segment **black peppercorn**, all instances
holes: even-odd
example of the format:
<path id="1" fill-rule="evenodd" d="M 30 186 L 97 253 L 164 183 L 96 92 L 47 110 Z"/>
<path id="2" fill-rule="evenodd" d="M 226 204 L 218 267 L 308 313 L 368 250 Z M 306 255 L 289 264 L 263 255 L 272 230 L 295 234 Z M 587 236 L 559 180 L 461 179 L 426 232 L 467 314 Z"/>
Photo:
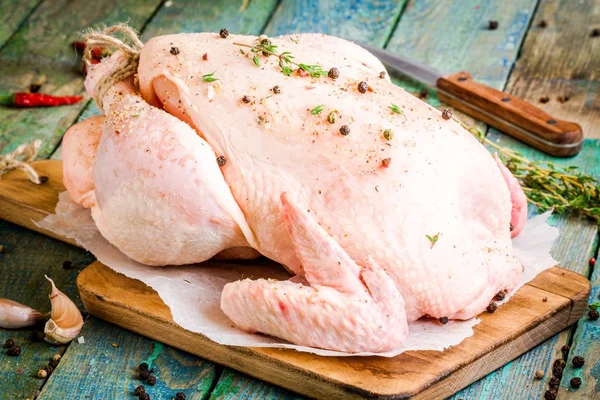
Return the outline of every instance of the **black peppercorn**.
<path id="1" fill-rule="evenodd" d="M 220 34 L 219 32 L 221 38 L 227 38 L 229 35 L 229 33 L 227 29 L 224 28 L 220 30 Z"/>
<path id="2" fill-rule="evenodd" d="M 149 376 L 147 380 L 147 384 L 153 386 L 156 384 L 156 377 L 154 376 Z"/>
<path id="3" fill-rule="evenodd" d="M 570 382 L 571 387 L 575 388 L 579 388 L 581 386 L 582 382 L 581 378 L 577 377 L 575 377 L 571 379 Z"/>
<path id="4" fill-rule="evenodd" d="M 349 135 L 350 131 L 350 127 L 347 125 L 342 125 L 339 130 L 341 134 L 345 136 Z"/>
<path id="5" fill-rule="evenodd" d="M 52 366 L 48 365 L 44 367 L 43 370 L 47 372 L 48 375 L 52 373 L 54 369 Z"/>
<path id="6" fill-rule="evenodd" d="M 149 368 L 148 364 L 146 362 L 142 362 L 138 367 L 140 371 L 144 370 L 148 370 Z"/>
<path id="7" fill-rule="evenodd" d="M 495 301 L 501 301 L 505 299 L 506 295 L 506 293 L 502 291 L 501 291 L 497 293 L 494 298 Z"/>
<path id="8" fill-rule="evenodd" d="M 555 366 L 552 371 L 553 375 L 559 379 L 561 379 L 563 374 L 563 368 L 558 366 Z"/>
<path id="9" fill-rule="evenodd" d="M 549 390 L 547 390 L 544 395 L 544 398 L 547 400 L 555 400 L 557 395 L 557 391 L 553 389 Z"/>
<path id="10" fill-rule="evenodd" d="M 538 27 L 542 28 L 546 28 L 547 26 L 547 22 L 544 20 L 542 20 L 538 25 Z"/>
<path id="11" fill-rule="evenodd" d="M 494 20 L 490 20 L 488 26 L 490 30 L 496 30 L 498 27 L 498 21 Z"/>
<path id="12" fill-rule="evenodd" d="M 600 316 L 599 312 L 597 310 L 591 309 L 588 313 L 588 318 L 593 321 L 598 320 Z"/>
<path id="13" fill-rule="evenodd" d="M 600 37 L 600 28 L 597 28 L 593 29 L 590 35 L 592 37 Z"/>
<path id="14" fill-rule="evenodd" d="M 139 376 L 140 380 L 144 381 L 146 380 L 150 377 L 150 373 L 147 369 L 145 370 L 141 370 L 139 374 Z"/>
<path id="15" fill-rule="evenodd" d="M 62 267 L 64 269 L 71 269 L 72 267 L 72 262 L 69 260 L 67 260 L 63 262 Z"/>
<path id="16" fill-rule="evenodd" d="M 16 345 L 15 344 L 15 343 L 13 339 L 8 339 L 5 341 L 4 348 L 11 348 Z"/>
<path id="17" fill-rule="evenodd" d="M 175 398 L 175 400 L 186 400 L 186 396 L 185 393 L 181 392 L 177 392 Z"/>
<path id="18" fill-rule="evenodd" d="M 33 342 L 39 342 L 43 339 L 42 338 L 38 332 L 33 331 L 28 333 L 28 339 Z"/>
<path id="19" fill-rule="evenodd" d="M 150 400 L 150 398 L 149 394 L 144 392 L 145 393 L 140 394 L 139 396 L 139 400 Z"/>
<path id="20" fill-rule="evenodd" d="M 382 167 L 387 168 L 388 168 L 391 163 L 391 158 L 387 158 L 383 159 L 381 163 Z"/>
<path id="21" fill-rule="evenodd" d="M 48 365 L 54 369 L 58 366 L 59 362 L 59 361 L 52 360 L 50 361 L 49 361 Z"/>
<path id="22" fill-rule="evenodd" d="M 439 317 L 439 322 L 442 324 L 447 324 L 448 320 L 449 320 L 448 317 L 441 317 L 440 319 Z"/>
<path id="23" fill-rule="evenodd" d="M 442 117 L 443 119 L 448 120 L 452 118 L 452 111 L 449 109 L 445 109 L 442 113 Z"/>
<path id="24" fill-rule="evenodd" d="M 489 313 L 493 313 L 495 312 L 497 308 L 497 304 L 493 301 L 492 300 L 486 308 L 486 311 Z"/>
<path id="25" fill-rule="evenodd" d="M 561 359 L 556 359 L 553 365 L 553 367 L 555 367 L 563 368 L 566 366 L 566 362 L 565 361 Z"/>
<path id="26" fill-rule="evenodd" d="M 220 156 L 218 157 L 217 158 L 217 162 L 219 166 L 223 166 L 226 165 L 227 160 L 226 159 L 224 156 Z"/>
<path id="27" fill-rule="evenodd" d="M 386 72 L 385 71 L 381 71 L 379 75 L 380 80 L 381 79 L 384 79 L 386 75 Z"/>
<path id="28" fill-rule="evenodd" d="M 242 100 L 244 103 L 248 103 L 250 102 L 250 98 L 247 96 L 243 96 Z"/>
<path id="29" fill-rule="evenodd" d="M 332 79 L 337 79 L 339 76 L 339 71 L 336 67 L 332 68 L 328 71 L 328 77 Z"/>
<path id="30" fill-rule="evenodd" d="M 282 93 L 281 92 L 281 90 L 279 86 L 274 86 L 272 90 L 273 90 L 273 93 L 278 94 Z"/>
<path id="31" fill-rule="evenodd" d="M 358 91 L 361 93 L 366 93 L 369 88 L 368 82 L 362 81 L 358 84 Z"/>
<path id="32" fill-rule="evenodd" d="M 134 395 L 139 397 L 141 394 L 145 393 L 145 389 L 144 386 L 140 385 L 136 387 L 134 391 Z"/>
<path id="33" fill-rule="evenodd" d="M 19 346 L 15 345 L 14 346 L 13 346 L 7 351 L 7 355 L 17 357 L 15 356 L 19 356 L 21 353 L 21 349 Z"/>
<path id="34" fill-rule="evenodd" d="M 567 345 L 563 345 L 561 348 L 561 352 L 565 353 L 569 352 L 570 348 L 571 347 Z"/>
<path id="35" fill-rule="evenodd" d="M 556 377 L 552 377 L 549 381 L 549 387 L 552 389 L 556 389 L 559 387 L 560 383 L 560 379 Z"/>
<path id="36" fill-rule="evenodd" d="M 581 356 L 575 356 L 572 361 L 573 366 L 576 368 L 580 368 L 584 365 L 585 361 L 583 357 Z"/>
<path id="37" fill-rule="evenodd" d="M 49 181 L 49 177 L 47 176 L 40 176 L 39 179 L 40 183 L 43 184 L 48 182 Z"/>
<path id="38" fill-rule="evenodd" d="M 178 47 L 171 47 L 170 52 L 172 55 L 176 55 L 180 54 L 180 49 L 179 51 Z"/>

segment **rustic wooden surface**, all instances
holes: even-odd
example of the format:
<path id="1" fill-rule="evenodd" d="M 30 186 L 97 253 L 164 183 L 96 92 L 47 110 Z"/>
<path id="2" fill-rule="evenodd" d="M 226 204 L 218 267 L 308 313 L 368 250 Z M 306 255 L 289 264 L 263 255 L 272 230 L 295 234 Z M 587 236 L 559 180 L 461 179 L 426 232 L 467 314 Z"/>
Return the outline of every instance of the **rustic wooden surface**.
<path id="1" fill-rule="evenodd" d="M 383 359 L 379 358 L 324 358 L 295 352 L 270 349 L 240 349 L 218 345 L 203 336 L 186 331 L 174 324 L 169 310 L 154 291 L 143 284 L 113 271 L 96 261 L 78 275 L 77 284 L 85 309 L 93 315 L 126 328 L 197 355 L 304 394 L 322 398 L 356 397 L 387 398 L 414 396 L 423 399 L 435 399 L 448 395 L 501 366 L 576 321 L 584 314 L 590 289 L 589 281 L 582 276 L 561 268 L 550 268 L 520 289 L 510 302 L 494 313 L 481 316 L 482 322 L 476 327 L 474 336 L 443 352 L 409 352 L 394 358 Z M 62 186 L 32 186 L 23 171 L 11 171 L 0 182 L 0 210 L 10 204 L 12 222 L 26 226 L 30 220 L 29 209 L 44 210 L 53 208 L 47 203 L 57 200 L 59 191 L 65 190 Z M 47 164 L 61 165 L 61 161 L 47 160 L 34 163 L 34 167 L 43 168 L 50 181 L 60 181 L 61 168 Z M 115 388 L 107 388 L 112 397 L 123 391 L 123 384 L 119 383 Z M 28 189 L 28 196 L 23 200 L 21 187 Z M 119 341 L 113 341 L 113 347 L 118 347 Z"/>
<path id="2" fill-rule="evenodd" d="M 132 25 L 147 32 L 176 32 L 180 30 L 216 30 L 222 27 L 241 27 L 238 33 L 266 31 L 270 34 L 298 31 L 320 30 L 381 45 L 389 41 L 388 49 L 428 63 L 448 73 L 466 69 L 478 80 L 526 99 L 559 118 L 581 123 L 587 139 L 578 157 L 561 161 L 600 176 L 600 91 L 599 76 L 600 38 L 589 37 L 593 28 L 600 28 L 600 1 L 540 0 L 439 0 L 379 1 L 371 5 L 369 1 L 327 2 L 331 7 L 319 9 L 314 1 L 297 2 L 289 1 L 238 1 L 229 6 L 227 1 L 203 2 L 202 7 L 211 7 L 206 13 L 196 12 L 190 1 L 50 1 L 5 0 L 0 3 L 0 90 L 25 89 L 32 82 L 47 79 L 42 91 L 69 94 L 82 92 L 77 56 L 67 44 L 84 28 L 129 20 Z M 560 347 L 566 343 L 572 344 L 571 356 L 582 353 L 586 358 L 586 366 L 580 370 L 566 369 L 559 397 L 585 399 L 600 396 L 599 324 L 582 320 L 575 328 L 566 330 L 457 394 L 453 399 L 540 399 L 543 395 L 553 360 L 560 355 Z M 18 293 L 36 296 L 45 271 L 72 283 L 77 270 L 62 270 L 52 255 L 91 257 L 82 251 L 7 223 L 0 221 L 0 245 L 22 249 L 17 255 L 0 255 L 0 268 L 5 278 L 8 270 L 20 278 L 0 279 L 0 297 Z M 0 108 L 0 153 L 11 150 L 18 144 L 38 138 L 46 140 L 41 157 L 60 158 L 60 152 L 54 150 L 66 128 L 77 118 L 87 104 L 83 103 L 74 107 L 22 111 Z M 598 254 L 598 229 L 590 221 L 567 217 L 555 217 L 552 222 L 561 228 L 561 235 L 552 252 L 564 267 L 594 277 L 594 299 L 598 302 L 599 268 L 590 268 L 587 261 Z M 296 398 L 293 394 L 226 369 L 213 392 L 213 398 Z M 5 398 L 26 398 L 45 383 L 31 377 L 24 379 L 4 362 L 0 362 L 0 390 Z M 89 380 L 74 363 L 63 363 L 53 378 L 52 385 L 66 392 Z M 492 129 L 487 136 L 504 146 L 516 149 L 534 160 L 547 157 Z M 577 392 L 567 392 L 568 381 L 573 374 L 581 375 L 584 382 Z M 397 82 L 418 95 L 423 85 L 396 78 Z M 23 369 L 37 369 L 37 361 L 21 359 Z M 541 382 L 533 379 L 536 369 L 546 371 L 546 377 Z M 121 378 L 116 370 L 101 379 L 109 382 Z M 440 103 L 430 90 L 426 100 L 437 107 Z M 499 21 L 498 30 L 485 29 L 491 19 Z M 68 387 L 59 380 L 61 376 L 75 376 Z M 108 332 L 120 329 L 106 323 L 103 328 Z M 89 344 L 92 351 L 101 352 L 106 349 Z M 122 350 L 134 353 L 139 349 L 122 346 Z M 550 97 L 547 103 L 536 102 L 543 96 Z M 484 126 L 466 117 L 465 123 Z M 171 398 L 165 393 L 152 398 Z M 257 24 L 244 28 L 250 20 Z M 546 28 L 538 26 L 543 19 Z"/>

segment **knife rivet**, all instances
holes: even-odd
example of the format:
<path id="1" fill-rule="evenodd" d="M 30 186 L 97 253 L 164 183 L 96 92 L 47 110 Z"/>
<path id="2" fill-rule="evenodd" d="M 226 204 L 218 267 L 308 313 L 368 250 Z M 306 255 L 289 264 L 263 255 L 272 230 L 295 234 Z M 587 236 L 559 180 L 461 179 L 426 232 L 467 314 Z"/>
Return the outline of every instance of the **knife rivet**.
<path id="1" fill-rule="evenodd" d="M 460 77 L 458 77 L 458 81 L 465 81 L 469 78 L 462 76 Z"/>
<path id="2" fill-rule="evenodd" d="M 545 122 L 549 123 L 547 124 L 553 125 L 557 124 L 557 121 L 552 119 Z"/>
<path id="3" fill-rule="evenodd" d="M 503 102 L 509 102 L 510 100 L 510 98 L 505 97 L 500 100 Z"/>

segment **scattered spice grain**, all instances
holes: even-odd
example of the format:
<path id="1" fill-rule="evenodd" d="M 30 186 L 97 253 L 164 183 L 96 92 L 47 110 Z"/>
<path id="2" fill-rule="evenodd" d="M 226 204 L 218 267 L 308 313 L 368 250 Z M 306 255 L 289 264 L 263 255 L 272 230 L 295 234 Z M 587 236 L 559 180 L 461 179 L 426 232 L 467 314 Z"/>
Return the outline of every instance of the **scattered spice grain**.
<path id="1" fill-rule="evenodd" d="M 575 377 L 571 379 L 570 382 L 571 387 L 576 389 L 580 387 L 582 383 L 582 382 L 581 378 L 577 377 Z"/>
<path id="2" fill-rule="evenodd" d="M 573 366 L 576 368 L 580 368 L 584 365 L 585 361 L 585 359 L 581 356 L 575 356 L 572 361 Z"/>
<path id="3" fill-rule="evenodd" d="M 219 33 L 220 37 L 225 39 L 226 38 L 229 36 L 229 33 L 227 29 L 226 28 L 222 28 L 224 29 L 221 29 Z"/>

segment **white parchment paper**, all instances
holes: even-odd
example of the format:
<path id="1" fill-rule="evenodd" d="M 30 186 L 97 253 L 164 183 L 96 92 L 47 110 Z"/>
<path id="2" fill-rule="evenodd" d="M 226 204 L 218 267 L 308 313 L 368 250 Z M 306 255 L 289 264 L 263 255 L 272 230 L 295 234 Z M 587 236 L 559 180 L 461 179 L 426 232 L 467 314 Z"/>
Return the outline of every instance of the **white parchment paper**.
<path id="1" fill-rule="evenodd" d="M 37 224 L 42 228 L 73 239 L 96 256 L 99 261 L 120 273 L 143 282 L 154 289 L 170 309 L 175 322 L 187 330 L 203 334 L 213 341 L 225 345 L 287 348 L 326 356 L 363 355 L 394 356 L 409 350 L 434 350 L 441 351 L 460 342 L 473 335 L 473 327 L 480 321 L 475 318 L 467 321 L 452 321 L 442 326 L 437 321 L 420 320 L 410 324 L 408 337 L 402 347 L 383 353 L 345 353 L 295 345 L 280 339 L 262 335 L 246 333 L 236 328 L 220 309 L 220 294 L 226 283 L 245 278 L 274 278 L 283 280 L 289 277 L 283 268 L 266 260 L 261 264 L 240 264 L 206 263 L 174 267 L 150 267 L 131 260 L 103 238 L 92 219 L 89 211 L 72 202 L 67 193 L 63 191 L 60 195 L 55 215 L 51 215 Z M 550 254 L 551 245 L 558 236 L 558 229 L 549 226 L 545 221 L 551 213 L 545 213 L 529 220 L 521 234 L 513 240 L 515 255 L 526 269 L 519 284 L 506 298 L 504 302 L 520 287 L 531 280 L 540 272 L 557 264 Z"/>

